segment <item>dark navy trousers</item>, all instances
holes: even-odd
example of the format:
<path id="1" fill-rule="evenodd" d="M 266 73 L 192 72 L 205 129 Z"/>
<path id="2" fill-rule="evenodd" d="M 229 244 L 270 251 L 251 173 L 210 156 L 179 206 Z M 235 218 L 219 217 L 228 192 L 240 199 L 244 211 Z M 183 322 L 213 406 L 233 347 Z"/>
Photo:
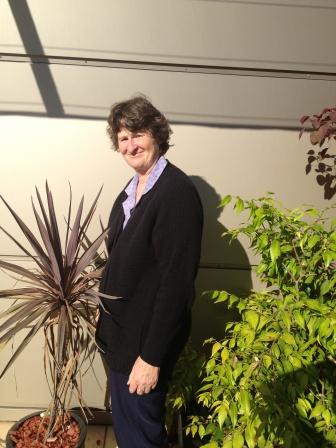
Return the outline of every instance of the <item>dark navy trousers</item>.
<path id="1" fill-rule="evenodd" d="M 110 383 L 111 393 L 112 415 L 113 422 L 118 448 L 161 448 L 165 447 L 167 435 L 165 427 L 165 401 L 167 390 L 167 381 L 160 381 L 154 390 L 147 394 L 139 395 L 135 393 L 131 394 L 128 388 L 127 383 L 129 375 L 110 370 Z"/>

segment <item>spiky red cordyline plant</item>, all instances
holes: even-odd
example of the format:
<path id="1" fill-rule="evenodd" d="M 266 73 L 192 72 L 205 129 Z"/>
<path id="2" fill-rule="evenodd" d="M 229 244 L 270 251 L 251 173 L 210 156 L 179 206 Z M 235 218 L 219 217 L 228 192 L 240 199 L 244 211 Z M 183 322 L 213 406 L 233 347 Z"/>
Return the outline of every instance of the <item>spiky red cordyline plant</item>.
<path id="1" fill-rule="evenodd" d="M 92 243 L 88 239 L 86 233 L 92 219 L 101 190 L 101 188 L 84 220 L 82 218 L 84 197 L 81 200 L 74 221 L 71 227 L 72 194 L 70 186 L 70 198 L 67 216 L 67 226 L 64 247 L 62 245 L 51 192 L 46 182 L 46 193 L 47 203 L 46 207 L 37 188 L 36 193 L 40 209 L 39 215 L 32 199 L 32 205 L 42 245 L 2 196 L 0 196 L 22 231 L 34 252 L 32 253 L 0 225 L 1 230 L 14 242 L 36 266 L 32 269 L 0 260 L 0 268 L 10 272 L 18 280 L 25 283 L 24 287 L 0 291 L 0 298 L 15 299 L 12 305 L 0 315 L 0 349 L 4 348 L 19 331 L 30 328 L 0 374 L 0 379 L 30 342 L 39 330 L 43 330 L 45 339 L 44 362 L 45 373 L 52 396 L 46 414 L 50 416 L 48 436 L 51 436 L 57 418 L 65 416 L 69 408 L 72 397 L 76 397 L 83 413 L 87 407 L 83 398 L 81 383 L 83 372 L 83 362 L 88 361 L 91 366 L 96 347 L 94 339 L 95 333 L 94 319 L 97 306 L 101 301 L 96 287 L 103 268 L 102 263 L 97 263 L 98 249 L 107 235 L 108 230 L 104 230 Z"/>

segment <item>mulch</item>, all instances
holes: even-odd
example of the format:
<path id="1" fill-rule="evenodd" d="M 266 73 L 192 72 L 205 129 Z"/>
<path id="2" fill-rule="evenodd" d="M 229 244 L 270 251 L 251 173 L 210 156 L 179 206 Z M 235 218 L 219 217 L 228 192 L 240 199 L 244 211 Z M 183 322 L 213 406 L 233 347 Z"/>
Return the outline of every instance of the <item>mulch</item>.
<path id="1" fill-rule="evenodd" d="M 25 420 L 15 431 L 10 431 L 10 437 L 16 448 L 74 448 L 78 445 L 80 434 L 80 429 L 78 423 L 72 418 L 66 417 L 63 422 L 63 426 L 61 421 L 57 422 L 52 437 L 46 438 L 46 434 L 49 422 L 49 417 L 42 417 L 38 415 Z"/>

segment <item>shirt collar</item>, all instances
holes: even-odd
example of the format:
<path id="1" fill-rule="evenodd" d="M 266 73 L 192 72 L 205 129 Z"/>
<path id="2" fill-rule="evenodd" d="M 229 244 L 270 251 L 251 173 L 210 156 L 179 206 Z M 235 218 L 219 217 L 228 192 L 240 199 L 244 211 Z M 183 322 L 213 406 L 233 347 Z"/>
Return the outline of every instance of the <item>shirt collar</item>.
<path id="1" fill-rule="evenodd" d="M 139 177 L 136 173 L 128 185 L 124 190 L 127 195 L 126 199 L 122 203 L 125 219 L 124 218 L 123 229 L 126 225 L 136 204 L 136 191 L 138 183 Z M 162 173 L 167 164 L 167 160 L 162 156 L 157 160 L 148 178 L 144 189 L 142 195 L 146 194 L 155 184 Z"/>
<path id="2" fill-rule="evenodd" d="M 155 164 L 148 178 L 144 189 L 142 195 L 146 194 L 154 185 L 163 171 L 167 164 L 167 160 L 161 155 Z M 134 198 L 134 204 L 135 202 L 136 190 L 138 183 L 139 179 L 139 175 L 135 174 L 131 181 L 126 188 L 125 191 L 128 196 Z"/>

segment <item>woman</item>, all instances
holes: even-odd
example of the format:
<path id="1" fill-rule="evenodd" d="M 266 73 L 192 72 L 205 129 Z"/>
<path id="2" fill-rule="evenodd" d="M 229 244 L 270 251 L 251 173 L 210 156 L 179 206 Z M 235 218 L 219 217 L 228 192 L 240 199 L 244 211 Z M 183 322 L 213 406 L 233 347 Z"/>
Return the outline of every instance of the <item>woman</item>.
<path id="1" fill-rule="evenodd" d="M 115 148 L 135 172 L 134 176 L 117 198 L 113 206 L 109 221 L 110 232 L 108 246 L 109 254 L 100 289 L 101 293 L 119 296 L 119 300 L 103 299 L 106 312 L 101 309 L 96 332 L 97 343 L 103 352 L 109 367 L 114 428 L 119 448 L 148 448 L 165 446 L 166 432 L 164 424 L 167 383 L 173 367 L 189 336 L 191 321 L 191 308 L 194 298 L 194 283 L 199 261 L 203 216 L 201 203 L 196 190 L 189 178 L 180 170 L 165 159 L 164 155 L 169 147 L 170 127 L 165 117 L 144 97 L 140 96 L 114 105 L 108 118 L 108 133 Z"/>

